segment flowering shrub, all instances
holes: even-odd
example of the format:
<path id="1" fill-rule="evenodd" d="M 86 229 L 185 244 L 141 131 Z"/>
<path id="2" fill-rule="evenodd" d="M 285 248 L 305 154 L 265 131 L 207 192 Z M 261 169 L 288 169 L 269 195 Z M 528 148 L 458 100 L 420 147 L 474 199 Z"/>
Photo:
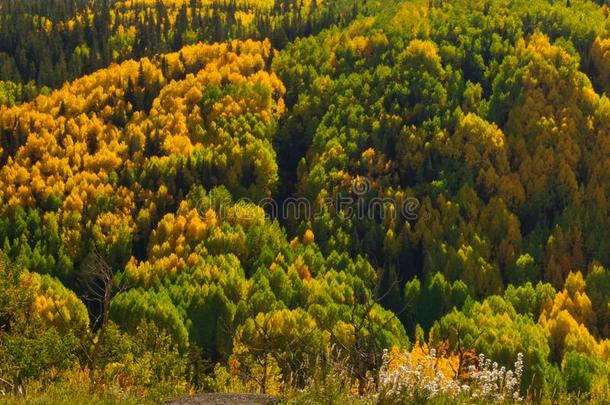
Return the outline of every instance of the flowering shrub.
<path id="1" fill-rule="evenodd" d="M 421 402 L 438 397 L 450 398 L 454 400 L 464 399 L 468 402 L 475 401 L 483 401 L 487 403 L 492 403 L 508 401 L 520 402 L 524 399 L 520 395 L 519 390 L 523 369 L 523 355 L 519 353 L 513 370 L 501 367 L 495 362 L 481 354 L 478 358 L 478 364 L 469 366 L 467 374 L 459 375 L 459 360 L 457 356 L 438 356 L 435 349 L 425 350 L 422 345 L 410 352 L 400 353 L 394 348 L 391 352 L 385 351 L 383 357 L 383 363 L 380 371 L 376 402 L 400 403 L 406 401 Z"/>
<path id="2" fill-rule="evenodd" d="M 523 372 L 523 354 L 518 352 L 517 359 L 514 365 L 514 370 L 507 369 L 503 366 L 499 367 L 497 363 L 485 358 L 484 354 L 480 353 L 479 358 L 478 367 L 471 365 L 469 369 L 470 394 L 472 398 L 484 399 L 491 402 L 508 400 L 511 399 L 519 403 L 523 398 L 520 396 L 519 389 Z"/>

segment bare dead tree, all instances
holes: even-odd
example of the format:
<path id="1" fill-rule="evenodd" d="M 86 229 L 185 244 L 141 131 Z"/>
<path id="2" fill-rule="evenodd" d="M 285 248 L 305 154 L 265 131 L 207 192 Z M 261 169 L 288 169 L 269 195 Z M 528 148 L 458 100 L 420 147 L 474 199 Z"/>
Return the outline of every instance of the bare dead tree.
<path id="1" fill-rule="evenodd" d="M 442 341 L 446 343 L 449 352 L 457 352 L 458 356 L 458 363 L 457 368 L 451 367 L 455 378 L 459 378 L 463 377 L 468 366 L 476 363 L 477 358 L 476 354 L 472 349 L 484 333 L 482 329 L 476 336 L 472 342 L 466 343 L 465 340 L 464 331 L 461 325 L 458 325 L 455 334 L 456 338 L 453 347 L 449 345 L 451 337 L 449 331 L 443 332 Z"/>
<path id="2" fill-rule="evenodd" d="M 91 332 L 87 337 L 87 346 L 84 351 L 86 358 L 89 374 L 91 388 L 95 386 L 95 378 L 100 356 L 108 326 L 110 306 L 114 297 L 127 288 L 126 282 L 122 281 L 117 283 L 116 272 L 103 255 L 97 250 L 92 250 L 85 259 L 82 265 L 80 281 L 86 289 L 83 298 L 88 304 L 99 309 L 99 313 L 91 320 Z"/>
<path id="3" fill-rule="evenodd" d="M 283 382 L 290 385 L 299 374 L 304 372 L 301 359 L 306 360 L 319 357 L 319 352 L 310 344 L 312 337 L 318 330 L 314 329 L 294 335 L 290 340 L 285 340 L 285 335 L 273 331 L 270 322 L 266 319 L 261 323 L 253 319 L 256 332 L 259 337 L 257 344 L 246 342 L 240 342 L 253 357 L 253 363 L 259 367 L 260 371 L 256 372 L 249 367 L 241 367 L 240 376 L 243 380 L 253 381 L 259 388 L 261 394 L 267 393 L 269 381 L 272 375 L 270 360 L 274 360 L 281 370 Z"/>
<path id="4" fill-rule="evenodd" d="M 379 343 L 383 331 L 391 322 L 396 321 L 401 314 L 409 308 L 408 304 L 403 306 L 398 312 L 394 313 L 395 317 L 391 316 L 381 322 L 372 315 L 376 304 L 380 304 L 391 291 L 400 281 L 395 279 L 388 289 L 380 294 L 377 287 L 376 291 L 370 295 L 363 292 L 355 297 L 355 301 L 350 314 L 349 322 L 353 327 L 351 343 L 348 347 L 331 331 L 331 338 L 335 346 L 350 358 L 351 368 L 349 374 L 358 381 L 359 394 L 363 395 L 366 388 L 368 372 L 380 369 L 383 351 Z"/>

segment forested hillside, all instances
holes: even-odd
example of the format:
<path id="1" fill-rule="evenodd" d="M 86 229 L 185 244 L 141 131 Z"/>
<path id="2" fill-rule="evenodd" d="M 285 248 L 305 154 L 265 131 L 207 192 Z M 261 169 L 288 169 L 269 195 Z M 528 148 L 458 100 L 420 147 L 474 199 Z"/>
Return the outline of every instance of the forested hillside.
<path id="1" fill-rule="evenodd" d="M 179 50 L 181 47 L 202 41 L 212 43 L 235 39 L 269 39 L 275 48 L 281 48 L 295 38 L 316 33 L 334 24 L 343 25 L 357 15 L 359 3 L 352 0 L 334 0 L 325 4 L 317 0 L 265 1 L 245 0 L 136 0 L 132 1 L 114 0 L 89 1 L 81 0 L 2 0 L 0 20 L 0 80 L 16 83 L 0 83 L 7 93 L 4 103 L 27 100 L 39 93 L 86 74 L 115 62 Z"/>
<path id="2" fill-rule="evenodd" d="M 606 402 L 610 393 L 610 99 L 610 7 L 590 0 L 409 0 L 388 2 L 369 0 L 101 0 L 0 0 L 0 400 L 145 402 L 201 392 L 263 392 L 293 403 L 413 403 Z"/>

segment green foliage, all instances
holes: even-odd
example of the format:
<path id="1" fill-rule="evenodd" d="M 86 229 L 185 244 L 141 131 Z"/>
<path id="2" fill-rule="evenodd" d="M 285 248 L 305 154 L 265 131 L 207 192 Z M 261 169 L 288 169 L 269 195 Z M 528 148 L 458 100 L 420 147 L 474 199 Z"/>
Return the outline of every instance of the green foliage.
<path id="1" fill-rule="evenodd" d="M 417 325 L 422 326 L 425 330 L 429 330 L 435 320 L 439 319 L 445 314 L 455 309 L 461 309 L 465 302 L 468 295 L 468 290 L 465 284 L 459 280 L 453 283 L 448 283 L 440 272 L 432 276 L 427 277 L 427 281 L 422 288 L 418 278 L 413 279 L 405 285 L 404 294 L 404 299 L 408 309 L 405 312 L 404 316 L 408 323 L 413 328 Z"/>
<path id="2" fill-rule="evenodd" d="M 601 376 L 606 379 L 610 378 L 610 374 L 607 366 L 600 361 L 587 355 L 576 352 L 568 352 L 564 357 L 561 365 L 563 378 L 564 378 L 567 390 L 574 393 L 586 393 L 591 391 L 596 374 Z"/>
<path id="3" fill-rule="evenodd" d="M 481 303 L 477 302 L 471 305 L 466 305 L 462 312 L 455 311 L 443 317 L 435 323 L 430 332 L 430 338 L 434 345 L 447 340 L 451 350 L 458 350 L 463 347 L 470 347 L 503 365 L 510 366 L 517 357 L 517 353 L 523 353 L 525 366 L 522 383 L 523 392 L 530 390 L 532 394 L 540 396 L 550 388 L 550 381 L 546 380 L 547 369 L 551 366 L 548 359 L 550 352 L 548 338 L 546 333 L 541 326 L 533 322 L 530 316 L 518 314 L 509 302 L 497 296 L 491 296 Z"/>
<path id="4" fill-rule="evenodd" d="M 258 391 L 284 395 L 294 403 L 376 402 L 374 392 L 385 349 L 408 349 L 411 339 L 457 361 L 457 378 L 466 378 L 472 359 L 481 354 L 509 368 L 521 352 L 526 363 L 520 393 L 533 401 L 604 400 L 610 363 L 609 125 L 610 53 L 608 5 L 586 0 L 442 1 L 221 1 L 65 2 L 0 0 L 0 239 L 6 259 L 0 268 L 0 375 L 14 388 L 27 383 L 52 402 L 89 377 L 90 396 L 77 389 L 75 397 L 102 401 L 157 400 L 202 389 Z M 87 280 L 92 251 L 107 259 L 107 279 Z M 96 391 L 96 385 L 125 394 L 124 398 Z M 462 400 L 438 396 L 433 404 Z M 306 204 L 278 212 L 280 205 Z"/>
<path id="5" fill-rule="evenodd" d="M 72 335 L 61 335 L 56 330 L 52 329 L 33 338 L 28 338 L 23 336 L 9 337 L 2 340 L 2 349 L 4 361 L 4 367 L 9 369 L 16 368 L 15 377 L 17 381 L 23 381 L 29 379 L 35 379 L 39 378 L 54 368 L 59 370 L 69 368 L 73 363 L 76 357 L 77 338 Z"/>
<path id="6" fill-rule="evenodd" d="M 88 327 L 87 313 L 82 303 L 75 298 L 73 293 L 61 285 L 58 281 L 35 274 L 31 275 L 2 256 L 0 263 L 0 357 L 2 361 L 0 365 L 0 376 L 16 390 L 21 388 L 26 381 L 36 379 L 46 384 L 54 379 L 54 375 L 72 367 L 76 361 L 79 353 L 79 332 Z M 42 308 L 36 304 L 38 296 L 58 299 L 57 303 L 66 303 L 62 299 L 73 300 L 64 307 Z M 65 316 L 57 323 L 49 322 L 49 316 L 59 319 L 61 315 Z"/>
<path id="7" fill-rule="evenodd" d="M 534 287 L 529 281 L 525 284 L 517 287 L 513 285 L 509 285 L 506 290 L 504 295 L 504 299 L 511 304 L 518 313 L 528 315 L 535 319 L 536 319 L 540 316 L 543 304 L 554 297 L 556 292 L 554 288 L 549 284 L 544 284 L 540 282 Z"/>
<path id="8" fill-rule="evenodd" d="M 136 328 L 140 321 L 151 322 L 157 327 L 169 334 L 182 350 L 185 350 L 188 345 L 188 333 L 180 315 L 178 311 L 170 299 L 166 294 L 133 289 L 119 296 L 113 301 L 111 309 L 111 318 L 128 328 Z"/>

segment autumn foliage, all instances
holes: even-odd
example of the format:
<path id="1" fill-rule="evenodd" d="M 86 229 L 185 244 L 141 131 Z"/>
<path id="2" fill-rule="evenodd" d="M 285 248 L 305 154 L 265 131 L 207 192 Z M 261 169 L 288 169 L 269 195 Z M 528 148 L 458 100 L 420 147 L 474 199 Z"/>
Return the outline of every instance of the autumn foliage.
<path id="1" fill-rule="evenodd" d="M 0 358 L 0 386 L 18 392 L 31 384 L 41 391 L 61 381 L 142 398 L 159 388 L 159 398 L 203 391 L 256 391 L 289 397 L 338 374 L 347 398 L 373 398 L 376 402 L 425 401 L 441 394 L 453 401 L 558 401 L 562 394 L 593 401 L 610 390 L 610 99 L 610 28 L 608 7 L 589 0 L 551 1 L 403 1 L 387 3 L 336 1 L 71 1 L 53 10 L 49 0 L 36 0 L 29 4 L 0 0 Z M 269 208 L 304 201 L 311 215 Z"/>

